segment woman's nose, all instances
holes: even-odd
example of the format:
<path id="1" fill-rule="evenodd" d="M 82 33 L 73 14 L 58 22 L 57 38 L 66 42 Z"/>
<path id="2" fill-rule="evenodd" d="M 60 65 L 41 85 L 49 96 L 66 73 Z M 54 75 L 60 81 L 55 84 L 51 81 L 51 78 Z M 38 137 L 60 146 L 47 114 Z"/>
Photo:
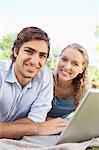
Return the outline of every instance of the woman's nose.
<path id="1" fill-rule="evenodd" d="M 70 62 L 66 62 L 64 66 L 66 69 L 71 69 L 71 63 Z"/>

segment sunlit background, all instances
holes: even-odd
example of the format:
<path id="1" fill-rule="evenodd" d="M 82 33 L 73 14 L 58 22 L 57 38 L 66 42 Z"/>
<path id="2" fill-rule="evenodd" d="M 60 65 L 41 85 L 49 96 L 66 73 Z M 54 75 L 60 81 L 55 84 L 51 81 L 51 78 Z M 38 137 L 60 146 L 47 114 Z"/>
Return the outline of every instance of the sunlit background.
<path id="1" fill-rule="evenodd" d="M 1 37 L 6 34 L 12 32 L 18 32 L 23 28 L 27 26 L 37 26 L 43 29 L 49 34 L 51 41 L 51 46 L 53 47 L 57 45 L 61 48 L 65 47 L 66 45 L 71 43 L 73 42 L 77 42 L 83 45 L 87 50 L 90 56 L 91 62 L 93 62 L 95 58 L 95 56 L 93 57 L 95 54 L 96 39 L 95 35 L 96 25 L 99 24 L 99 1 L 97 0 L 1 0 L 0 3 L 0 37 Z"/>
<path id="2" fill-rule="evenodd" d="M 25 27 L 30 26 L 36 26 L 41 28 L 49 34 L 51 45 L 51 51 L 56 48 L 57 46 L 60 51 L 68 44 L 70 44 L 74 42 L 81 44 L 87 51 L 90 59 L 90 64 L 94 66 L 99 66 L 99 46 L 98 48 L 96 48 L 99 43 L 99 0 L 0 0 L 0 39 L 10 33 L 17 33 Z"/>

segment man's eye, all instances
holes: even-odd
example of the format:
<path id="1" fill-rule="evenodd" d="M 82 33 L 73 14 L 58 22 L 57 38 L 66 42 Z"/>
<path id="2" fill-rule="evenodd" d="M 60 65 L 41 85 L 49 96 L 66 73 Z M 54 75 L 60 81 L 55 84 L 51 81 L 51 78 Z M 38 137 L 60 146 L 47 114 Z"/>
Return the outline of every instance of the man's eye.
<path id="1" fill-rule="evenodd" d="M 26 53 L 27 51 L 27 53 L 32 55 L 33 53 L 33 51 L 28 50 L 24 50 Z"/>
<path id="2" fill-rule="evenodd" d="M 41 58 L 47 58 L 47 56 L 45 55 L 40 55 Z"/>

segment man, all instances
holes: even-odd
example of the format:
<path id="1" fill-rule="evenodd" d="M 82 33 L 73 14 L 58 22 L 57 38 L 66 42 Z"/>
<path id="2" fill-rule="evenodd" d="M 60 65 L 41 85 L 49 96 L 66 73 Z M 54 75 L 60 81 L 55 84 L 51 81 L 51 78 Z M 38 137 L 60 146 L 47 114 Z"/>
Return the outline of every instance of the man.
<path id="1" fill-rule="evenodd" d="M 46 116 L 51 107 L 51 101 L 53 97 L 53 81 L 52 76 L 50 72 L 45 64 L 47 57 L 49 56 L 50 46 L 48 35 L 42 30 L 36 27 L 27 27 L 22 30 L 17 36 L 17 38 L 14 43 L 12 50 L 12 62 L 8 70 L 3 70 L 3 68 L 0 72 L 0 138 L 12 138 L 16 139 L 21 137 L 25 135 L 42 135 L 58 133 L 62 131 L 64 129 L 65 123 L 62 119 L 58 118 L 54 120 L 45 121 Z"/>

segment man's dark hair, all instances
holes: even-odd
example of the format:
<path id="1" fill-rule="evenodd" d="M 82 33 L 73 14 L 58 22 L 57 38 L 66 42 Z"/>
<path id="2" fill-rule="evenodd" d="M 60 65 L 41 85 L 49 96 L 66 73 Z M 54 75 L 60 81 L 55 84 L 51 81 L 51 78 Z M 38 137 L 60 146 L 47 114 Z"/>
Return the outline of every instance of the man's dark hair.
<path id="1" fill-rule="evenodd" d="M 42 29 L 35 27 L 26 27 L 28 28 L 24 28 L 17 36 L 16 40 L 14 42 L 12 49 L 12 55 L 11 56 L 13 63 L 16 59 L 16 57 L 14 57 L 14 48 L 16 48 L 17 55 L 18 53 L 20 48 L 23 44 L 25 42 L 29 42 L 29 41 L 37 39 L 38 40 L 43 40 L 47 42 L 48 46 L 48 56 L 46 57 L 49 57 L 50 45 L 49 40 L 50 40 L 46 32 L 45 33 Z"/>

